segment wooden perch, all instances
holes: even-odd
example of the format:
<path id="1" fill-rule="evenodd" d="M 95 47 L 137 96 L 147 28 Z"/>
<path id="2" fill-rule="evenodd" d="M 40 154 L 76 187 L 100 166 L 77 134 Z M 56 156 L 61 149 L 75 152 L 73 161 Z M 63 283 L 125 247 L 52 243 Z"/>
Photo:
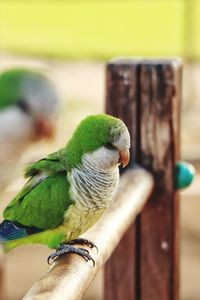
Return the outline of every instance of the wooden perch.
<path id="1" fill-rule="evenodd" d="M 96 263 L 93 268 L 91 262 L 87 262 L 82 258 L 77 255 L 70 254 L 56 260 L 43 277 L 36 282 L 23 299 L 26 300 L 57 300 L 59 299 L 76 300 L 81 298 L 90 284 L 98 270 L 102 267 L 110 256 L 128 228 L 142 209 L 151 193 L 153 185 L 153 180 L 151 175 L 143 169 L 138 168 L 133 170 L 129 170 L 122 175 L 117 193 L 110 208 L 96 225 L 91 230 L 86 233 L 83 237 L 92 241 L 97 245 L 99 251 L 96 254 L 96 250 L 89 250 Z"/>

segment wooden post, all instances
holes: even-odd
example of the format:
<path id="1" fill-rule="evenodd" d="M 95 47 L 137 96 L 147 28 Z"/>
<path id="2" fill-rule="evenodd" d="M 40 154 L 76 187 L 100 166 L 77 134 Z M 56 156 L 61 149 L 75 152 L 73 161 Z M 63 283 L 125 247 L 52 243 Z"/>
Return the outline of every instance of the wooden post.
<path id="1" fill-rule="evenodd" d="M 136 150 L 137 122 L 137 100 L 139 80 L 138 80 L 139 62 L 126 60 L 113 62 L 107 65 L 106 80 L 106 113 L 119 117 L 125 122 L 129 130 L 131 137 L 131 166 L 135 160 Z M 135 251 L 135 225 L 132 225 L 117 247 L 112 255 L 112 259 L 109 260 L 105 268 L 105 287 L 104 292 L 105 296 L 105 300 L 109 300 L 136 299 L 135 270 L 136 270 Z"/>
<path id="2" fill-rule="evenodd" d="M 131 130 L 133 161 L 135 161 L 153 173 L 156 182 L 153 195 L 141 214 L 135 225 L 131 227 L 105 267 L 105 300 L 117 299 L 136 300 L 179 300 L 179 243 L 178 239 L 179 231 L 179 216 L 178 201 L 174 184 L 174 166 L 179 157 L 179 121 L 181 66 L 180 60 L 146 60 L 142 61 L 118 60 L 107 65 L 106 112 L 122 118 Z"/>

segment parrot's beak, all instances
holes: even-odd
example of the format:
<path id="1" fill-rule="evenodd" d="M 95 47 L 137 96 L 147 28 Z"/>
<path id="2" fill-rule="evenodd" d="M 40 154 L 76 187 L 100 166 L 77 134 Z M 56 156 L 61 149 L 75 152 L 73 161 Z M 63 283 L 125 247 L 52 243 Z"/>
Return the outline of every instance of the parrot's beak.
<path id="1" fill-rule="evenodd" d="M 126 150 L 120 151 L 119 153 L 120 157 L 119 158 L 119 163 L 120 163 L 124 166 L 122 167 L 126 167 L 128 165 L 130 158 L 130 153 L 128 149 Z"/>
<path id="2" fill-rule="evenodd" d="M 55 120 L 53 120 L 49 118 L 44 118 L 44 117 L 36 120 L 34 126 L 35 124 L 35 134 L 38 139 L 45 138 L 50 139 L 54 137 L 55 133 Z"/>

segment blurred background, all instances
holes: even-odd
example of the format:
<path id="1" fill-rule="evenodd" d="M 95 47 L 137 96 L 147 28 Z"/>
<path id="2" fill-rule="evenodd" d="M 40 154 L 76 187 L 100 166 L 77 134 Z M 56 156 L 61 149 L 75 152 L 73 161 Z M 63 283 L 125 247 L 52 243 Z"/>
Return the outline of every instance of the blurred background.
<path id="1" fill-rule="evenodd" d="M 57 121 L 57 133 L 53 142 L 48 143 L 41 141 L 32 147 L 24 154 L 21 165 L 28 162 L 36 160 L 63 146 L 69 138 L 78 122 L 84 117 L 89 114 L 104 112 L 104 104 L 105 62 L 116 56 L 153 57 L 181 57 L 184 63 L 181 136 L 181 148 L 182 158 L 194 163 L 197 170 L 197 176 L 193 185 L 181 194 L 181 300 L 199 300 L 200 290 L 199 280 L 200 274 L 200 224 L 199 220 L 200 204 L 199 174 L 200 146 L 200 84 L 200 0 L 126 0 L 88 1 L 84 0 L 68 1 L 43 0 L 38 1 L 0 0 L 0 71 L 15 67 L 26 67 L 45 73 L 54 83 L 60 96 L 61 101 Z M 21 299 L 25 293 L 47 268 L 46 258 L 49 252 L 44 246 L 27 246 L 15 250 L 7 255 L 5 259 L 5 269 L 6 299 L 11 300 Z M 22 168 L 20 168 L 16 177 L 10 184 L 1 196 L 1 210 L 22 186 L 24 182 Z M 102 299 L 102 272 L 86 295 L 84 299 L 91 300 Z"/>

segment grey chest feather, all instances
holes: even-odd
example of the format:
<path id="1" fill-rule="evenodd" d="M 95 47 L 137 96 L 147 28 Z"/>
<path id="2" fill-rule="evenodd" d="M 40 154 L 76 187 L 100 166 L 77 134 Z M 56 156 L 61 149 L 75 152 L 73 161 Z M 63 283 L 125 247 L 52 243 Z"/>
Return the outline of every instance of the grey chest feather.
<path id="1" fill-rule="evenodd" d="M 96 211 L 102 209 L 106 209 L 110 204 L 112 200 L 113 195 L 116 189 L 119 179 L 119 172 L 118 167 L 112 169 L 108 171 L 99 170 L 83 165 L 83 166 L 73 169 L 71 173 L 68 178 L 71 184 L 70 193 L 72 198 L 75 202 L 77 206 L 81 209 L 89 211 Z"/>

